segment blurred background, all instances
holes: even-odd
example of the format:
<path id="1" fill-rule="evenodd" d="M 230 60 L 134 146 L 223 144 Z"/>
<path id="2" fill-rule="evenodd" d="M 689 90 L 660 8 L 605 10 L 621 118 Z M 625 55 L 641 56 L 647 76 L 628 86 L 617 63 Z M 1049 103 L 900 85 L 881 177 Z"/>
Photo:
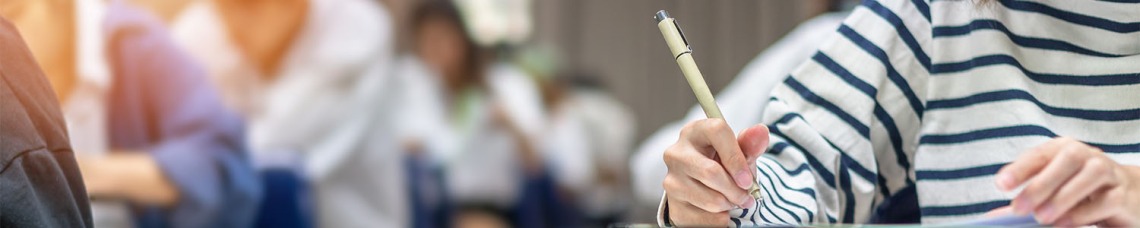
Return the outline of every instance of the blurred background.
<path id="1" fill-rule="evenodd" d="M 679 22 L 713 93 L 719 93 L 768 47 L 811 18 L 845 8 L 840 1 L 720 0 L 209 0 L 3 0 L 0 15 L 17 26 L 57 93 L 90 195 L 97 227 L 163 226 L 284 227 L 572 227 L 632 223 L 655 223 L 658 196 L 635 192 L 635 181 L 659 185 L 660 180 L 631 171 L 635 153 L 649 137 L 670 123 L 683 120 L 696 101 L 670 54 L 652 17 L 657 10 L 668 10 Z"/>

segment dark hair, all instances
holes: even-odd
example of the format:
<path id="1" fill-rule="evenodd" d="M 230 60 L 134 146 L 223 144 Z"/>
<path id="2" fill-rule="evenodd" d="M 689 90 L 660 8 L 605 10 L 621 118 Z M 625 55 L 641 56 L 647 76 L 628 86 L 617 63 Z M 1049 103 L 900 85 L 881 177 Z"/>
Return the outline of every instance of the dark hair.
<path id="1" fill-rule="evenodd" d="M 462 18 L 456 6 L 449 0 L 421 0 L 412 11 L 411 20 L 411 25 L 413 28 L 418 27 L 430 19 L 438 18 L 450 21 L 456 23 L 456 25 L 462 27 Z"/>
<path id="2" fill-rule="evenodd" d="M 418 34 L 418 30 L 429 21 L 434 20 L 441 20 L 446 21 L 454 25 L 460 32 L 463 36 L 466 60 L 464 64 L 468 82 L 478 82 L 482 81 L 483 67 L 483 50 L 474 41 L 464 25 L 460 12 L 454 3 L 450 0 L 421 0 L 419 4 L 413 9 L 410 21 L 410 27 L 412 34 Z M 413 42 L 420 42 L 418 35 L 413 35 Z"/>

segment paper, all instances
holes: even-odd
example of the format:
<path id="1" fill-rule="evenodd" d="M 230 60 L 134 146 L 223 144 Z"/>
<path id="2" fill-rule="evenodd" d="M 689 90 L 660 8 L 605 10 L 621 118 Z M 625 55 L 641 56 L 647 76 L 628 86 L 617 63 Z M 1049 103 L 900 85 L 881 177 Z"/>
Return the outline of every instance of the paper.
<path id="1" fill-rule="evenodd" d="M 953 227 L 964 227 L 987 226 L 1014 227 L 1038 227 L 1043 225 L 1037 223 L 1037 222 L 1032 215 L 1023 215 L 1019 216 L 1013 215 L 1008 216 L 1004 216 L 985 218 L 981 218 L 969 221 L 947 224 L 944 226 Z"/>

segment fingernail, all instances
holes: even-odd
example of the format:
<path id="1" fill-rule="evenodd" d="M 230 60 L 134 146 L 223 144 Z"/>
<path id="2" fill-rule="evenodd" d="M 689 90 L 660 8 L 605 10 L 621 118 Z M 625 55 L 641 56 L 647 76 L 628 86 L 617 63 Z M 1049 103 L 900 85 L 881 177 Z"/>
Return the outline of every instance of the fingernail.
<path id="1" fill-rule="evenodd" d="M 997 184 L 999 188 L 1004 191 L 1007 191 L 1011 189 L 1014 181 L 1012 177 L 1008 174 L 1004 173 L 1003 174 L 999 174 L 997 177 Z"/>
<path id="2" fill-rule="evenodd" d="M 751 185 L 752 180 L 751 179 L 749 171 L 750 170 L 745 169 L 738 171 L 734 176 L 735 181 L 741 189 L 748 189 Z"/>
<path id="3" fill-rule="evenodd" d="M 1056 214 L 1055 208 L 1051 205 L 1046 205 L 1041 209 L 1037 211 L 1035 215 L 1042 224 L 1048 224 L 1054 219 L 1055 219 Z"/>
<path id="4" fill-rule="evenodd" d="M 744 208 L 751 208 L 753 204 L 752 205 L 752 200 L 751 196 L 747 196 L 743 197 L 738 201 L 740 206 Z"/>

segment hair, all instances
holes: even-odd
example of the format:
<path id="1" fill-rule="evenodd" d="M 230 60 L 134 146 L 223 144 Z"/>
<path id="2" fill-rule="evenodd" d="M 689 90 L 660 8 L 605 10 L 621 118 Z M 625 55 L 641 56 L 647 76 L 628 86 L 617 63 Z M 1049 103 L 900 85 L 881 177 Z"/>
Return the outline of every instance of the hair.
<path id="1" fill-rule="evenodd" d="M 424 0 L 413 9 L 410 21 L 410 27 L 412 34 L 416 34 L 423 25 L 432 20 L 442 20 L 454 25 L 461 32 L 465 50 L 465 54 L 464 71 L 467 77 L 465 81 L 469 83 L 482 81 L 483 61 L 484 50 L 471 38 L 471 34 L 464 25 L 461 14 L 455 4 L 448 0 Z M 413 35 L 413 42 L 420 42 L 417 35 Z"/>
<path id="2" fill-rule="evenodd" d="M 462 29 L 462 18 L 456 6 L 450 0 L 423 0 L 412 10 L 411 25 L 414 28 L 418 27 L 430 19 L 443 19 L 454 23 Z"/>

